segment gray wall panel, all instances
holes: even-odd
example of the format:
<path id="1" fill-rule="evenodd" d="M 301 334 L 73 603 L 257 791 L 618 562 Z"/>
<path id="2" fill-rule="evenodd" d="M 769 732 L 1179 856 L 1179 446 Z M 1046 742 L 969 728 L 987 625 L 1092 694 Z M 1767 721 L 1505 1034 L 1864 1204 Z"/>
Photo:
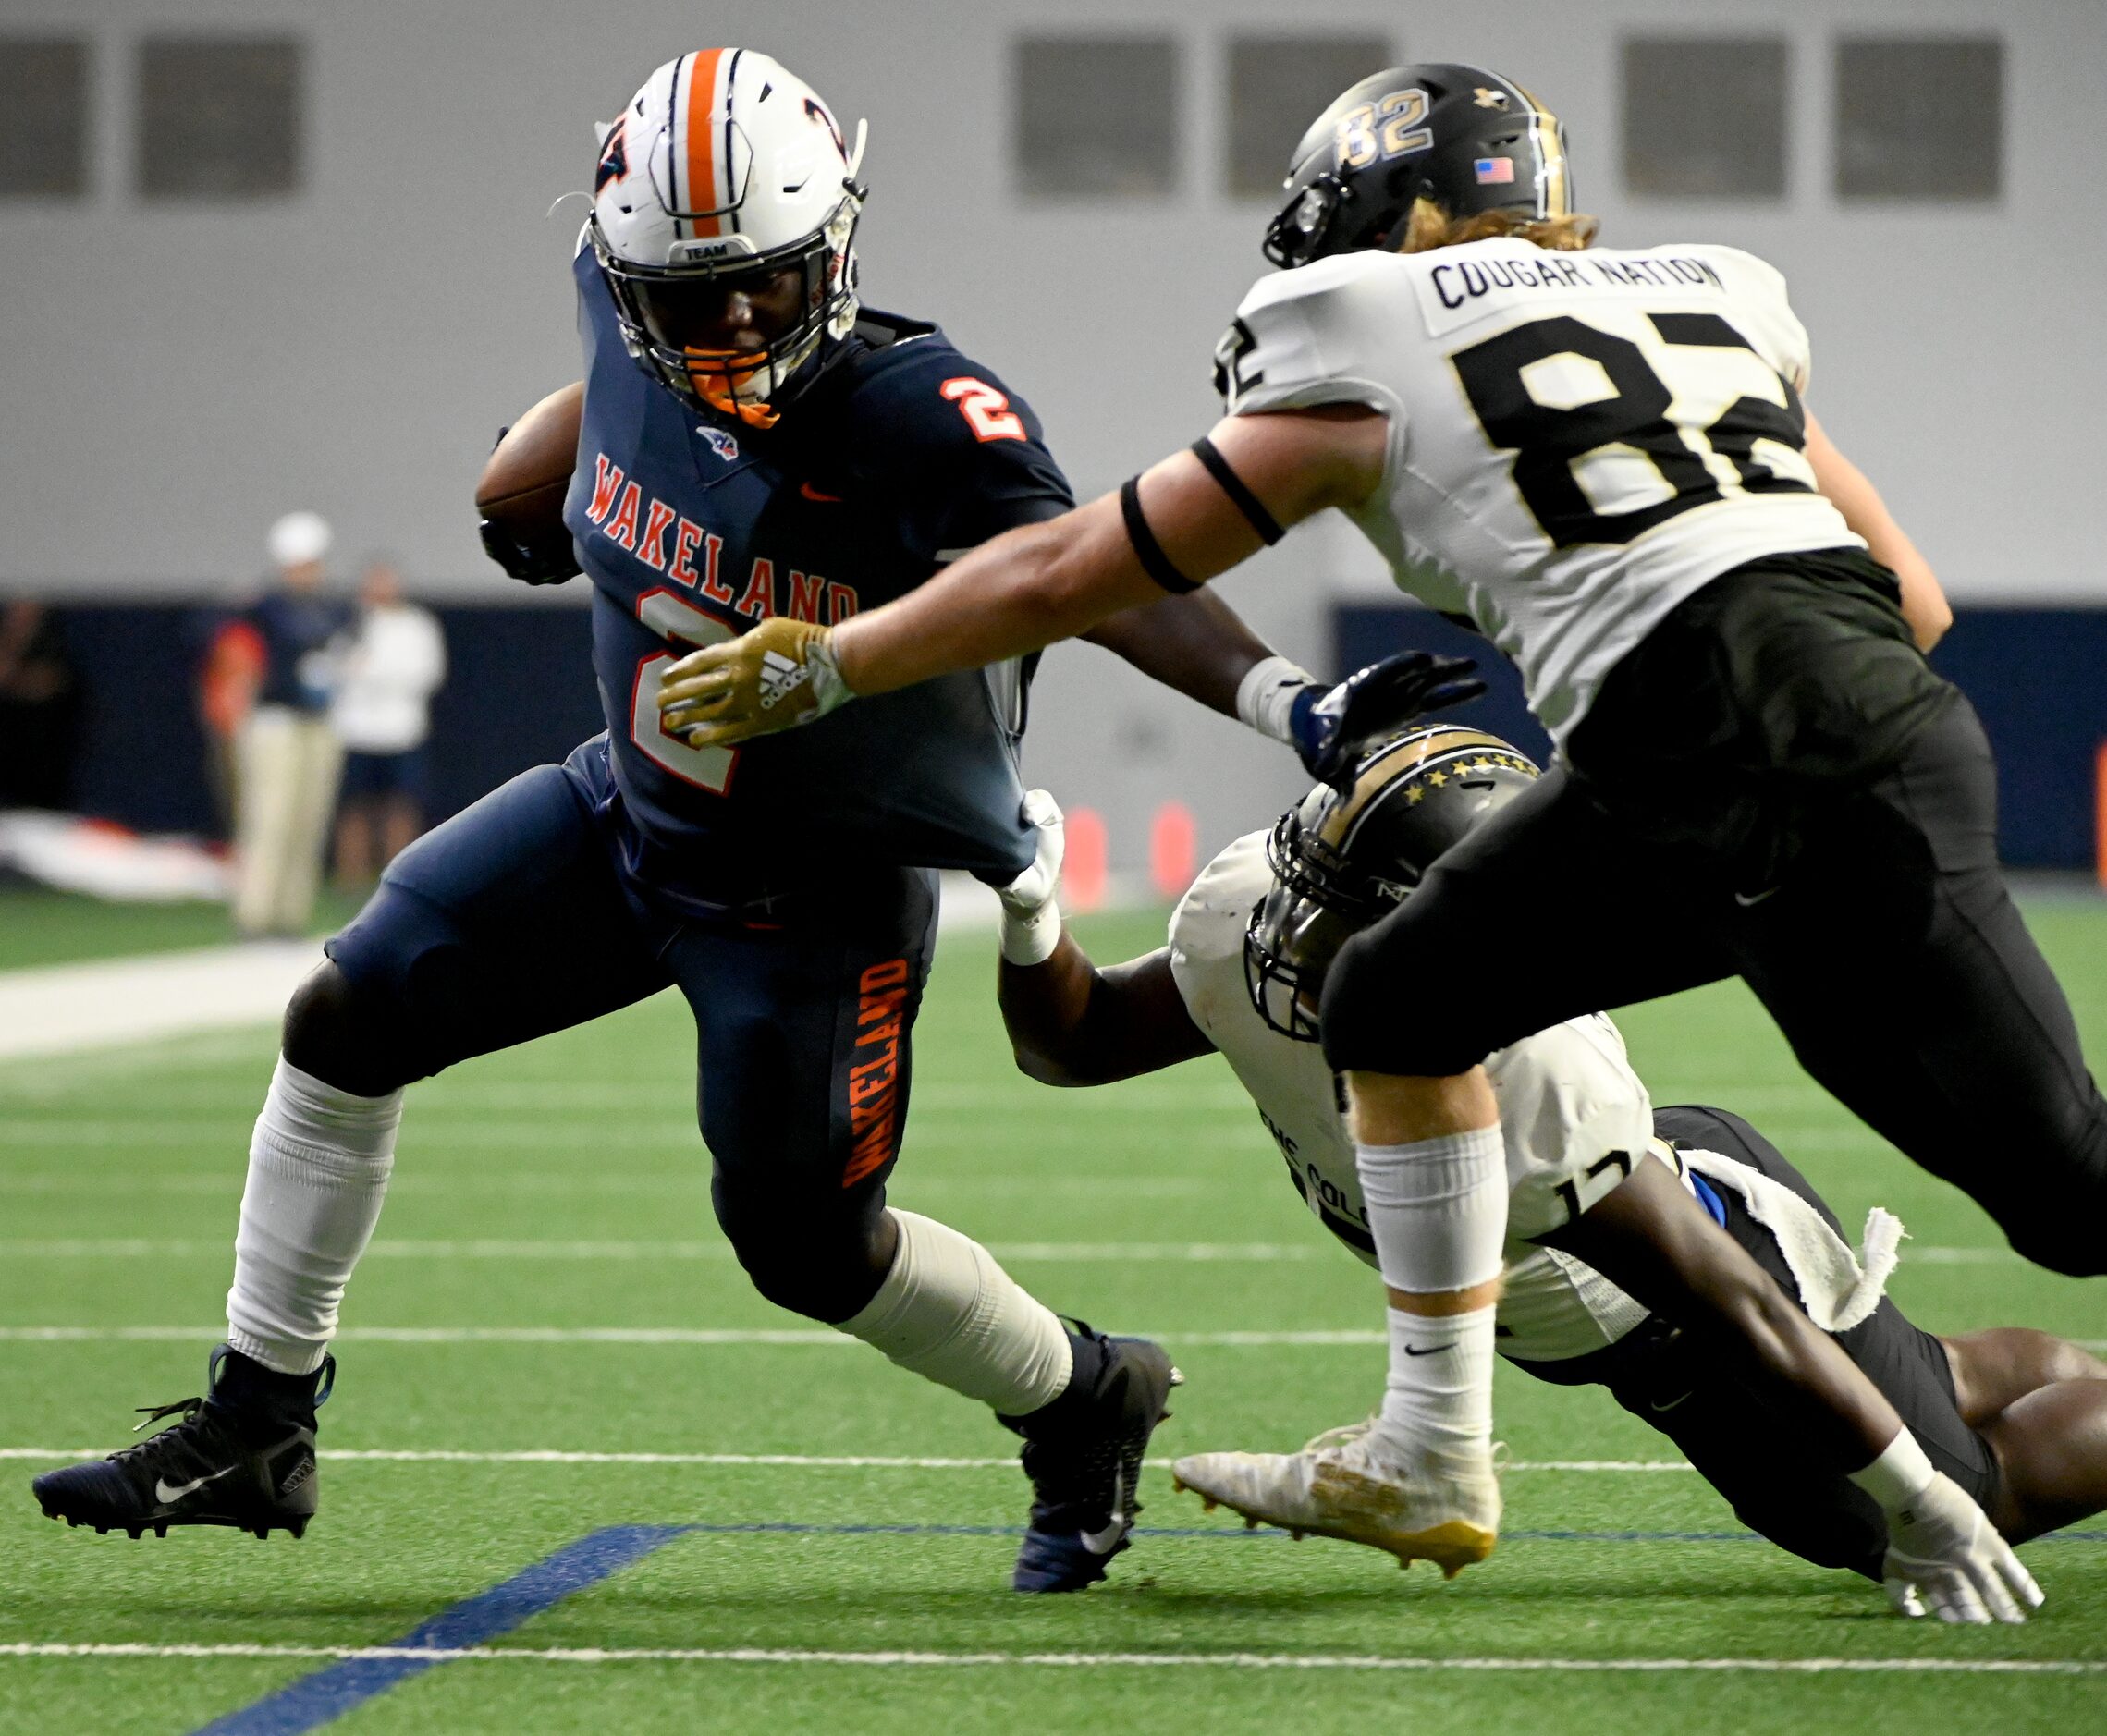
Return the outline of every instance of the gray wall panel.
<path id="1" fill-rule="evenodd" d="M 192 593 L 252 573 L 271 516 L 307 504 L 335 520 L 347 555 L 384 545 L 432 588 L 488 593 L 465 497 L 496 425 L 575 371 L 567 262 L 580 208 L 544 218 L 550 201 L 588 180 L 594 116 L 610 115 L 650 67 L 707 29 L 777 53 L 871 129 L 864 261 L 870 300 L 935 317 L 1036 405 L 1080 490 L 1092 493 L 1195 435 L 1212 417 L 1207 351 L 1253 277 L 1264 206 L 1224 194 L 1216 163 L 1226 34 L 1279 28 L 1278 6 L 1247 0 L 1063 6 L 1060 29 L 1168 30 L 1183 43 L 1186 140 L 1175 198 L 1102 208 L 1023 203 L 1011 193 L 1009 38 L 1058 21 L 1023 0 L 692 5 L 635 0 L 611 10 L 562 0 L 364 0 L 341 7 L 250 0 L 4 0 L 0 28 L 86 31 L 97 42 L 94 194 L 81 204 L 0 206 L 0 585 L 92 594 Z M 2107 51 L 2107 10 L 2088 0 L 2015 0 L 1996 14 L 2006 41 L 2006 198 L 1989 207 L 1840 206 L 1831 192 L 1829 44 L 1840 32 L 1981 31 L 1981 8 L 1952 0 L 1664 0 L 1596 5 L 1334 2 L 1322 25 L 1402 37 L 1406 53 L 1495 62 L 1535 87 L 1570 123 L 1582 196 L 1617 242 L 1696 238 L 1745 244 L 1782 267 L 1815 340 L 1814 403 L 1841 445 L 1875 477 L 1956 594 L 1971 601 L 2087 601 L 2107 596 L 2092 512 L 2107 363 L 2094 331 L 2107 257 L 2107 132 L 2083 125 Z M 307 191 L 288 201 L 213 210 L 144 206 L 127 185 L 132 46 L 148 31 L 215 27 L 301 31 L 311 43 Z M 1786 198 L 1759 206 L 1626 201 L 1617 185 L 1618 32 L 1716 30 L 1790 37 L 1795 130 Z M 1164 794 L 1193 801 L 1210 842 L 1292 790 L 1280 756 L 1119 674 L 1101 653 L 1075 647 L 1048 662 L 1032 755 L 1041 776 L 1109 811 L 1118 860 L 1138 861 L 1144 814 Z M 1369 557 L 1338 524 L 1301 532 L 1231 593 L 1288 649 L 1321 659 L 1318 597 L 1379 590 Z"/>

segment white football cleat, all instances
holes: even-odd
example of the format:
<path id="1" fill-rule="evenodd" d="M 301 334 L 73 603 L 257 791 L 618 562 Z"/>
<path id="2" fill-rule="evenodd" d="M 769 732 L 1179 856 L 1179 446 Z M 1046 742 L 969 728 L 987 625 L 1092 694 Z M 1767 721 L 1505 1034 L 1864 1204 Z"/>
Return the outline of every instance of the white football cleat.
<path id="1" fill-rule="evenodd" d="M 1502 1504 L 1492 1452 L 1465 1456 L 1429 1449 L 1414 1465 L 1392 1461 L 1370 1444 L 1368 1422 L 1322 1433 L 1293 1455 L 1222 1452 L 1190 1455 L 1174 1461 L 1173 1487 L 1198 1493 L 1207 1510 L 1225 1505 L 1253 1523 L 1267 1522 L 1288 1530 L 1296 1537 L 1310 1534 L 1362 1544 L 1394 1554 L 1403 1568 L 1422 1558 L 1434 1562 L 1447 1579 L 1489 1556 L 1497 1540 Z"/>

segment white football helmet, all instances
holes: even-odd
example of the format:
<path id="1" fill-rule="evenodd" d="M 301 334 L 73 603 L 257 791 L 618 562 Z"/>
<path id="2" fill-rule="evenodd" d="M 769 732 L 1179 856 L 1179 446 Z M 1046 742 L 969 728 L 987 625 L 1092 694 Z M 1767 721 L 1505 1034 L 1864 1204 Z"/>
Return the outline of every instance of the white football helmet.
<path id="1" fill-rule="evenodd" d="M 639 364 L 688 402 L 768 427 L 793 391 L 792 378 L 851 330 L 857 315 L 853 236 L 865 189 L 854 181 L 866 130 L 859 122 L 852 150 L 830 112 L 812 89 L 766 54 L 729 47 L 692 51 L 657 68 L 602 137 L 587 233 L 615 300 L 627 347 Z"/>

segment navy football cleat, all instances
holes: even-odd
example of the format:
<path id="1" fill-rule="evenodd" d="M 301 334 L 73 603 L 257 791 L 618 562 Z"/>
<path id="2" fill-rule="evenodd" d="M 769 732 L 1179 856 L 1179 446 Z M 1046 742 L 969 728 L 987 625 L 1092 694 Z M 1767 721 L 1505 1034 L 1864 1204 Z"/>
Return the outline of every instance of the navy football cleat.
<path id="1" fill-rule="evenodd" d="M 251 1532 L 263 1539 L 276 1528 L 300 1537 L 318 1508 L 313 1409 L 327 1399 L 335 1375 L 334 1357 L 314 1375 L 290 1378 L 262 1368 L 223 1345 L 213 1351 L 206 1396 L 144 1409 L 147 1424 L 181 1413 L 176 1424 L 103 1460 L 70 1466 L 35 1478 L 31 1487 L 45 1515 L 103 1533 L 118 1529 L 136 1540 L 148 1529 L 164 1537 L 172 1525 L 224 1525 Z"/>
<path id="2" fill-rule="evenodd" d="M 1075 1357 L 1071 1386 L 1053 1402 L 1026 1417 L 1001 1419 L 1026 1439 L 1020 1457 L 1035 1489 L 1030 1522 L 1013 1570 L 1012 1588 L 1026 1593 L 1076 1592 L 1105 1578 L 1109 1559 L 1126 1548 L 1135 1517 L 1141 1510 L 1136 1488 L 1145 1449 L 1156 1426 L 1170 1415 L 1165 1407 L 1170 1391 L 1183 1379 L 1160 1346 L 1142 1339 L 1107 1337 L 1076 1321 L 1070 1331 Z"/>

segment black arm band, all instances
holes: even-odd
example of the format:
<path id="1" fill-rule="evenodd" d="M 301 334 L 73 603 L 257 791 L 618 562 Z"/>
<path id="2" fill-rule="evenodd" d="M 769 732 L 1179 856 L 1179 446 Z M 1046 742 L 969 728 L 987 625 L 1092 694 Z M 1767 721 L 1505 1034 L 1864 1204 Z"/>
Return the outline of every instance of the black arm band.
<path id="1" fill-rule="evenodd" d="M 1138 477 L 1128 479 L 1120 489 L 1120 503 L 1124 525 L 1138 559 L 1148 576 L 1171 594 L 1189 593 L 1200 588 L 1199 582 L 1187 578 L 1170 562 L 1146 521 L 1138 498 Z"/>
<path id="2" fill-rule="evenodd" d="M 1264 542 L 1269 545 L 1278 544 L 1285 533 L 1279 522 L 1236 474 L 1208 436 L 1202 436 L 1190 448 Z"/>

